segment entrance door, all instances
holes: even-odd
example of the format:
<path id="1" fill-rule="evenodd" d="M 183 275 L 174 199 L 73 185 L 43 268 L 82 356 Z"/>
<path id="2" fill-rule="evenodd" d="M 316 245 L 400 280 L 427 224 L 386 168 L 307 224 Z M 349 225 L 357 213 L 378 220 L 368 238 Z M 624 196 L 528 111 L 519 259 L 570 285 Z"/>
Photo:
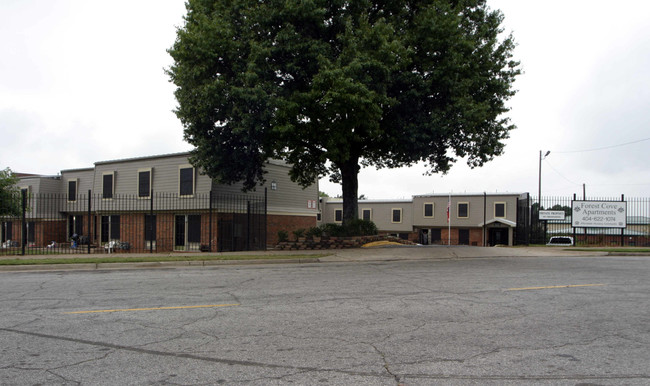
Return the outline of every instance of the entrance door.
<path id="1" fill-rule="evenodd" d="M 489 246 L 502 245 L 509 245 L 509 235 L 508 228 L 491 228 L 489 231 Z"/>

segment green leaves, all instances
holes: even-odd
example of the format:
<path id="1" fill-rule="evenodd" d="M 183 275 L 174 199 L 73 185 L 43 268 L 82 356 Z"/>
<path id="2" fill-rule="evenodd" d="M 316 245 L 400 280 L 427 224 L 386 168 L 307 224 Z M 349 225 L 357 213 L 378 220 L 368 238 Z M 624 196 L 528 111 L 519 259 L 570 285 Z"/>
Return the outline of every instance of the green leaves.
<path id="1" fill-rule="evenodd" d="M 501 36 L 502 13 L 488 9 L 485 0 L 443 1 L 373 1 L 311 0 L 298 2 L 274 0 L 190 0 L 184 26 L 179 29 L 176 42 L 169 51 L 175 62 L 167 72 L 177 89 L 175 94 L 179 104 L 176 114 L 184 125 L 186 140 L 197 147 L 191 161 L 220 182 L 231 183 L 243 180 L 248 189 L 263 179 L 262 167 L 268 157 L 282 158 L 293 165 L 292 178 L 306 186 L 325 174 L 338 180 L 345 165 L 346 175 L 358 173 L 359 166 L 398 167 L 426 160 L 432 172 L 446 172 L 457 157 L 466 157 L 470 166 L 479 166 L 503 152 L 503 141 L 514 127 L 503 115 L 509 110 L 504 104 L 514 93 L 512 84 L 519 73 L 518 63 L 511 59 L 514 46 L 512 36 Z"/>
<path id="2" fill-rule="evenodd" d="M 9 167 L 0 171 L 0 215 L 15 216 L 19 216 L 21 213 L 21 200 L 20 192 L 17 186 L 18 178 L 13 173 Z"/>

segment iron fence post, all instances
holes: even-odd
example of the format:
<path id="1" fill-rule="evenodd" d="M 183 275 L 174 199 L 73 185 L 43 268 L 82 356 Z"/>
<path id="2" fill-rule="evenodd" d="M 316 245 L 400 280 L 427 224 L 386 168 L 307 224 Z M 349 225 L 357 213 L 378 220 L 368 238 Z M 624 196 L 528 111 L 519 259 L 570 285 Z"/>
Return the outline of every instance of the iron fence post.
<path id="1" fill-rule="evenodd" d="M 88 218 L 87 223 L 88 231 L 87 233 L 88 235 L 87 240 L 88 242 L 87 251 L 89 255 L 91 252 L 91 208 L 92 210 L 91 203 L 91 191 L 89 188 L 88 193 L 88 203 L 87 212 Z"/>
<path id="2" fill-rule="evenodd" d="M 209 240 L 208 246 L 209 252 L 212 252 L 213 228 L 212 230 L 213 212 L 213 190 L 210 190 L 209 195 L 209 222 L 208 226 Z"/>
<path id="3" fill-rule="evenodd" d="M 27 190 L 21 190 L 21 207 L 22 211 L 21 234 L 21 255 L 25 256 L 25 250 L 27 239 L 27 229 L 26 216 L 27 194 Z"/>
<path id="4" fill-rule="evenodd" d="M 150 248 L 149 246 L 150 253 L 153 253 L 153 241 L 154 243 L 153 230 L 154 226 L 156 226 L 155 221 L 153 216 L 154 210 L 154 196 L 153 198 L 154 193 L 153 189 L 151 189 L 150 194 L 150 203 L 149 224 L 149 238 Z"/>

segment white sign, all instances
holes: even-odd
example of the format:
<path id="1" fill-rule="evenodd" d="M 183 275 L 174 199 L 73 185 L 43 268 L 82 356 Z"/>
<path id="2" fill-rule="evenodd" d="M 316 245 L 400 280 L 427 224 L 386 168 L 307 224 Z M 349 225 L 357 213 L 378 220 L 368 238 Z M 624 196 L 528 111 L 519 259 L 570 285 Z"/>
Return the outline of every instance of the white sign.
<path id="1" fill-rule="evenodd" d="M 542 220 L 564 220 L 565 218 L 565 212 L 560 210 L 561 211 L 542 210 L 540 211 L 539 212 L 539 219 Z"/>
<path id="2" fill-rule="evenodd" d="M 572 201 L 572 227 L 590 227 L 613 228 L 625 228 L 627 215 L 627 203 L 623 201 Z"/>

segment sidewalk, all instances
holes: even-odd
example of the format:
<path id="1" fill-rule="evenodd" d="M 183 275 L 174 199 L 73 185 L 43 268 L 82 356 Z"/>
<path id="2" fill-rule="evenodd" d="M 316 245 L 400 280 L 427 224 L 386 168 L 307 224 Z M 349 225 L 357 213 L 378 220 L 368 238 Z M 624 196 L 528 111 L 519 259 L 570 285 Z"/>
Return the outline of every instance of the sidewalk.
<path id="1" fill-rule="evenodd" d="M 468 258 L 521 257 L 601 256 L 611 255 L 607 252 L 573 251 L 567 248 L 527 247 L 487 247 L 453 246 L 386 246 L 384 247 L 327 250 L 273 251 L 249 251 L 245 252 L 211 253 L 205 256 L 222 255 L 226 256 L 253 255 L 267 256 L 272 255 L 327 255 L 316 258 L 219 260 L 174 261 L 119 263 L 86 263 L 52 264 L 0 266 L 0 272 L 19 271 L 40 271 L 44 270 L 55 271 L 113 269 L 126 269 L 215 266 L 221 265 L 282 264 L 330 263 L 339 262 L 399 261 L 408 260 L 444 260 Z M 47 256 L 1 256 L 2 259 L 14 258 L 25 259 L 46 259 L 51 257 L 72 259 L 95 258 L 99 260 L 113 256 L 133 257 L 170 256 L 187 257 L 188 253 L 171 253 L 157 254 L 141 253 L 139 254 L 78 254 Z"/>

